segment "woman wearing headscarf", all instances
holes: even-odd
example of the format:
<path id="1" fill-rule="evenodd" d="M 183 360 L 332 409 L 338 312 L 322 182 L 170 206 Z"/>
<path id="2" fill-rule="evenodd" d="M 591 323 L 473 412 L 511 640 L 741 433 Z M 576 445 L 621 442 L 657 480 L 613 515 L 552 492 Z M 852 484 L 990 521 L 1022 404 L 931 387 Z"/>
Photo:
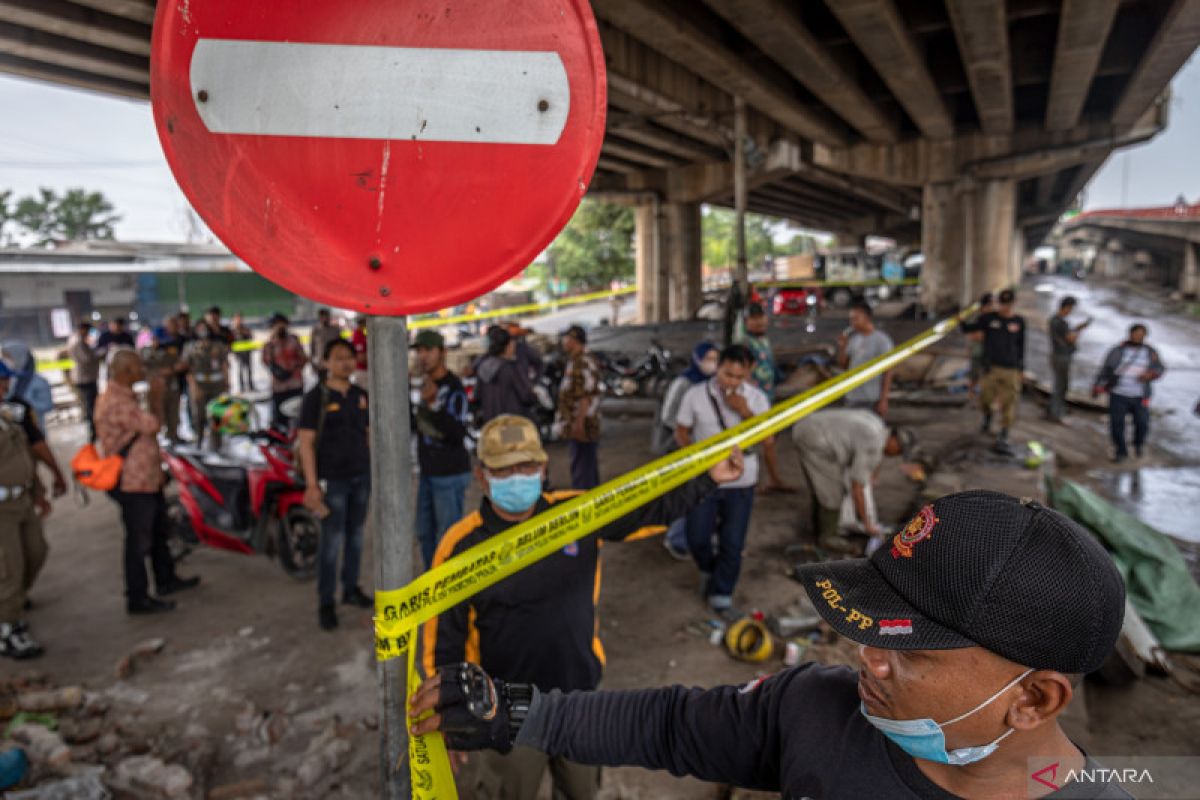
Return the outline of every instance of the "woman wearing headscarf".
<path id="1" fill-rule="evenodd" d="M 25 342 L 11 339 L 3 344 L 3 358 L 14 375 L 9 392 L 9 397 L 23 400 L 33 408 L 37 415 L 39 423 L 44 430 L 46 424 L 46 417 L 54 407 L 50 386 L 46 379 L 37 373 L 34 356 Z"/>
<path id="2" fill-rule="evenodd" d="M 675 440 L 676 416 L 683 396 L 692 386 L 707 380 L 717 371 L 720 350 L 711 342 L 705 341 L 696 345 L 692 353 L 690 366 L 672 381 L 664 396 L 653 432 L 652 449 L 656 454 L 661 455 L 671 451 L 677 446 Z M 671 525 L 664 540 L 664 546 L 671 555 L 679 560 L 688 560 L 690 556 L 686 532 L 686 517 L 677 520 Z"/>

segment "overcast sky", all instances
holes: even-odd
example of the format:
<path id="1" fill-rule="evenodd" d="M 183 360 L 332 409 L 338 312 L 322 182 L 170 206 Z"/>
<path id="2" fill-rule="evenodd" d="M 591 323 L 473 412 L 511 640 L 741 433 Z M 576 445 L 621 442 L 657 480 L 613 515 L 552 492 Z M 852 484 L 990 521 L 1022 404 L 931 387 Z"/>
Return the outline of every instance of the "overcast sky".
<path id="1" fill-rule="evenodd" d="M 117 228 L 118 238 L 129 240 L 184 240 L 187 231 L 186 202 L 168 170 L 156 137 L 148 103 L 124 100 L 0 75 L 0 190 L 10 188 L 20 197 L 44 186 L 60 190 L 77 186 L 101 191 L 110 197 L 123 217 Z M 1200 200 L 1200 159 L 1196 155 L 1200 136 L 1200 57 L 1195 56 L 1176 78 L 1168 130 L 1150 143 L 1113 155 L 1087 189 L 1087 207 L 1169 205 L 1182 192 L 1191 203 Z"/>

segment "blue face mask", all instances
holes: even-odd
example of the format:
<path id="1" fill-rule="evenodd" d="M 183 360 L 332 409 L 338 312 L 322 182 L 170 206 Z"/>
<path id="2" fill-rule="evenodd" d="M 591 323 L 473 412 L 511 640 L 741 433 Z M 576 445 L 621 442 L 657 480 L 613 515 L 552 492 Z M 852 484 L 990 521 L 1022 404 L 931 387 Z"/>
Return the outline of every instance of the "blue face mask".
<path id="1" fill-rule="evenodd" d="M 960 748 L 950 752 L 946 750 L 943 728 L 971 716 L 991 703 L 1033 671 L 1029 669 L 980 704 L 963 714 L 940 725 L 931 719 L 897 720 L 876 717 L 867 713 L 865 704 L 860 704 L 860 711 L 869 722 L 902 749 L 911 756 L 939 763 L 960 766 L 980 761 L 995 752 L 1001 742 L 1015 731 L 1011 728 L 988 745 Z"/>
<path id="2" fill-rule="evenodd" d="M 540 471 L 532 475 L 526 475 L 519 473 L 503 478 L 488 477 L 489 493 L 492 502 L 505 512 L 517 514 L 527 511 L 537 502 L 542 490 L 542 475 Z"/>

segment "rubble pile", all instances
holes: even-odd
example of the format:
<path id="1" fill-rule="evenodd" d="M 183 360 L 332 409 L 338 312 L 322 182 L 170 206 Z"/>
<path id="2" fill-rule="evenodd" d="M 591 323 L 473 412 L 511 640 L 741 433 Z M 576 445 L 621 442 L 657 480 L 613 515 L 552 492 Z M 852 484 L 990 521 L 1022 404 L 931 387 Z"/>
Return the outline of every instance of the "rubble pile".
<path id="1" fill-rule="evenodd" d="M 347 724 L 322 705 L 305 709 L 305 697 L 298 686 L 290 685 L 282 692 L 289 697 L 280 709 L 264 709 L 247 700 L 213 691 L 213 708 L 233 702 L 242 704 L 224 731 L 215 731 L 198 721 L 197 712 L 162 721 L 146 711 L 152 693 L 130 684 L 142 665 L 164 649 L 165 640 L 154 639 L 139 644 L 117 663 L 108 687 L 57 686 L 43 673 L 31 672 L 0 679 L 0 794 L 18 800 L 155 800 L 170 798 L 225 800 L 281 800 L 356 796 L 353 788 L 341 784 L 358 769 L 343 771 L 357 753 L 375 754 L 368 742 L 379 722 L 373 717 Z"/>

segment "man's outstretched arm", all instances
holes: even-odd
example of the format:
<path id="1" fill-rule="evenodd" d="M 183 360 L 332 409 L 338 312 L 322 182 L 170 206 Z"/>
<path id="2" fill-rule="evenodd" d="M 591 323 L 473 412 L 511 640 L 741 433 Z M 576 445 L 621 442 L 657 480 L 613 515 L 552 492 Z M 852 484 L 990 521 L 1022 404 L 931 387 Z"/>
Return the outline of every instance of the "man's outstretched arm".
<path id="1" fill-rule="evenodd" d="M 779 707 L 789 672 L 743 688 L 729 686 L 706 690 L 678 686 L 643 690 L 541 694 L 531 687 L 495 681 L 494 703 L 479 702 L 490 693 L 480 689 L 479 670 L 468 665 L 445 667 L 423 685 L 414 698 L 414 715 L 433 709 L 436 714 L 414 725 L 414 733 L 443 730 L 449 747 L 456 750 L 495 748 L 505 753 L 514 743 L 580 763 L 607 766 L 637 766 L 765 791 L 779 791 L 781 737 Z M 519 718 L 524 712 L 511 698 L 531 697 L 523 724 Z M 475 676 L 473 681 L 459 680 L 468 673 Z M 482 717 L 477 715 L 480 708 L 490 709 Z"/>

